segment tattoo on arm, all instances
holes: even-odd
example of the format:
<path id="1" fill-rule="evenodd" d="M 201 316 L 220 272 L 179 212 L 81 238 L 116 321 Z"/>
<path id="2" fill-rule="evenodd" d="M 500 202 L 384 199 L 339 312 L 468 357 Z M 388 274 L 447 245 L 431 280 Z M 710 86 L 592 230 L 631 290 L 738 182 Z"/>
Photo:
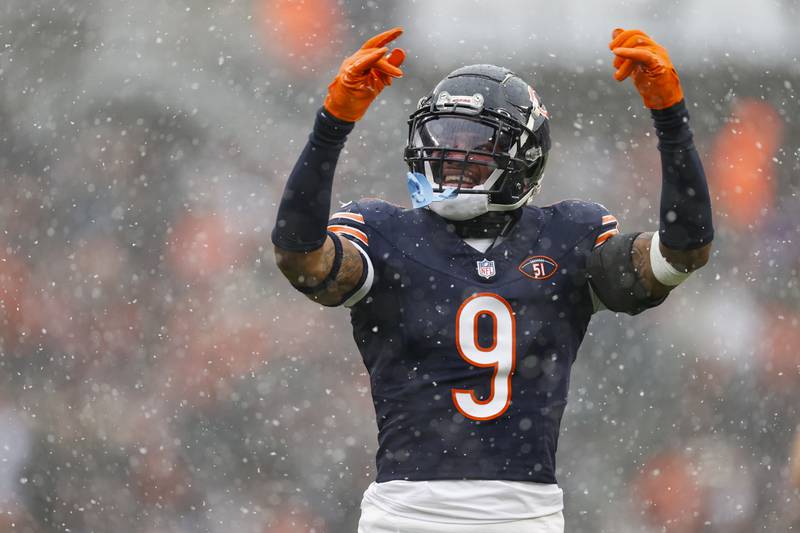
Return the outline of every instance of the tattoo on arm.
<path id="1" fill-rule="evenodd" d="M 318 293 L 309 294 L 308 297 L 317 302 L 324 305 L 335 305 L 341 303 L 344 296 L 353 290 L 357 285 L 361 279 L 364 271 L 364 263 L 361 254 L 351 242 L 345 238 L 340 238 L 342 243 L 343 251 L 342 264 L 334 282 L 325 290 Z"/>
<path id="2" fill-rule="evenodd" d="M 307 252 L 294 252 L 275 247 L 275 253 L 278 267 L 287 279 L 296 287 L 313 287 L 321 283 L 330 272 L 333 265 L 335 250 L 330 234 L 321 248 Z M 341 303 L 342 299 L 346 294 L 354 289 L 363 276 L 363 262 L 361 254 L 357 249 L 348 239 L 338 237 L 342 245 L 342 262 L 335 280 L 321 291 L 305 294 L 311 299 L 324 305 L 335 305 Z"/>

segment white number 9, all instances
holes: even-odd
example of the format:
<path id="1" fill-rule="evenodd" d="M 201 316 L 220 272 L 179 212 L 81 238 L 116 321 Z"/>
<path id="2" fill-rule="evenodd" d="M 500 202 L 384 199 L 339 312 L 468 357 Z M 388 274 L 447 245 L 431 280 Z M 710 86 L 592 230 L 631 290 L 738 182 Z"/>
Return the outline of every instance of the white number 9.
<path id="1" fill-rule="evenodd" d="M 501 416 L 511 403 L 511 379 L 515 365 L 515 318 L 509 303 L 500 296 L 490 293 L 477 293 L 463 302 L 456 315 L 456 346 L 461 357 L 474 366 L 487 368 L 494 367 L 489 397 L 483 401 L 477 398 L 474 390 L 452 389 L 453 402 L 461 414 L 473 420 L 490 420 Z M 491 319 L 493 325 L 492 344 L 486 348 L 478 344 L 478 319 L 485 315 Z"/>

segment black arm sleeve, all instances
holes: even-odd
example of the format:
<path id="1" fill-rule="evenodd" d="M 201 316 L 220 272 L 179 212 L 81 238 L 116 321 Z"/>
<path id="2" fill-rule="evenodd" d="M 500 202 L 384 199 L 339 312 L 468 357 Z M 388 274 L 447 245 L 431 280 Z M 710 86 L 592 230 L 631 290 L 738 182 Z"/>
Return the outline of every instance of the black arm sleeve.
<path id="1" fill-rule="evenodd" d="M 588 259 L 587 269 L 591 286 L 602 303 L 610 310 L 635 315 L 649 308 L 654 307 L 662 303 L 666 297 L 654 299 L 642 283 L 635 269 L 632 258 L 633 243 L 639 233 L 619 235 L 609 239 L 601 246 L 594 248 Z"/>
<path id="2" fill-rule="evenodd" d="M 689 250 L 699 248 L 711 242 L 714 234 L 710 198 L 706 177 L 699 155 L 693 143 L 693 135 L 689 125 L 689 114 L 684 101 L 682 100 L 676 104 L 663 110 L 652 110 L 651 113 L 659 141 L 658 146 L 661 155 L 662 171 L 662 186 L 660 206 L 660 240 L 667 247 L 676 250 Z"/>
<path id="3" fill-rule="evenodd" d="M 303 252 L 317 249 L 324 244 L 330 207 L 333 179 L 337 162 L 347 136 L 353 129 L 354 123 L 342 121 L 325 112 L 324 108 L 317 113 L 314 128 L 304 149 L 289 176 L 278 210 L 277 220 L 272 233 L 272 243 L 286 250 Z"/>

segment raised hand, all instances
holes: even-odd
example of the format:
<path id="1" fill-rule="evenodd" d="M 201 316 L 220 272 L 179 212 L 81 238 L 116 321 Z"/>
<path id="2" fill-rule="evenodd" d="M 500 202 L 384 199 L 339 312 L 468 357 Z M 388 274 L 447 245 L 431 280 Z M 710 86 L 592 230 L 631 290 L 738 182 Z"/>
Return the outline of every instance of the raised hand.
<path id="1" fill-rule="evenodd" d="M 324 103 L 325 109 L 335 117 L 348 122 L 354 122 L 362 118 L 371 103 L 385 87 L 391 84 L 392 78 L 401 78 L 403 74 L 399 67 L 405 59 L 405 51 L 395 47 L 387 57 L 387 45 L 401 34 L 403 29 L 396 27 L 373 37 L 366 41 L 359 50 L 342 62 L 338 73 L 328 88 L 328 94 Z"/>
<path id="2" fill-rule="evenodd" d="M 616 56 L 613 63 L 617 70 L 614 75 L 616 80 L 622 81 L 631 76 L 635 86 L 642 97 L 645 106 L 651 109 L 662 109 L 672 106 L 683 99 L 683 94 L 679 78 L 666 50 L 641 30 L 625 30 L 618 28 L 613 31 L 609 47 Z"/>

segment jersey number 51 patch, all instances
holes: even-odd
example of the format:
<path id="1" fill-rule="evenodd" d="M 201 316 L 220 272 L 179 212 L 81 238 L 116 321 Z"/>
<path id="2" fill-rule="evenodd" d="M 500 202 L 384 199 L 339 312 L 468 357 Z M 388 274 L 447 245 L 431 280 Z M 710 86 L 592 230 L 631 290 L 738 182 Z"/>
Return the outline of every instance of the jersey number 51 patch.
<path id="1" fill-rule="evenodd" d="M 546 256 L 534 256 L 526 259 L 518 266 L 519 270 L 526 276 L 532 279 L 539 280 L 547 279 L 554 275 L 558 269 L 558 264 L 552 259 Z"/>

